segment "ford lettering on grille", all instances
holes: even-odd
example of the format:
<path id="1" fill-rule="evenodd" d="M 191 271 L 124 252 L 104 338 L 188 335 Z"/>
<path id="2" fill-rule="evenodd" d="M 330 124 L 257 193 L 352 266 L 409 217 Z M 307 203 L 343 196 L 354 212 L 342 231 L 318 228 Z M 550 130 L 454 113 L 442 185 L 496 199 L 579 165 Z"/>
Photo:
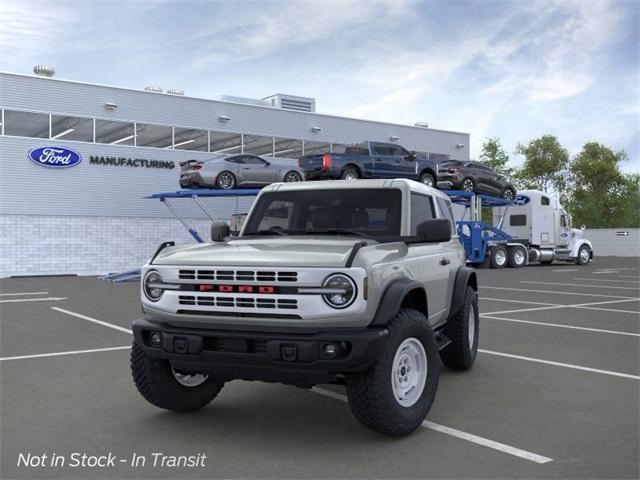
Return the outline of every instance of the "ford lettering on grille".
<path id="1" fill-rule="evenodd" d="M 198 291 L 203 292 L 213 292 L 236 293 L 247 293 L 270 294 L 276 293 L 276 287 L 270 286 L 246 285 L 224 285 L 202 284 L 198 286 Z"/>

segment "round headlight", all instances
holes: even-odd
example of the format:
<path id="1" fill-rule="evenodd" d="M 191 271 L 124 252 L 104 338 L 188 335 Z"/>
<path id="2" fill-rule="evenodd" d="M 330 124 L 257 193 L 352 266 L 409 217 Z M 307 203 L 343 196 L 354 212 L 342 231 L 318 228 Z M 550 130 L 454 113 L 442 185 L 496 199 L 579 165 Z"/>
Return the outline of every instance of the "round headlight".
<path id="1" fill-rule="evenodd" d="M 342 274 L 332 274 L 324 281 L 323 288 L 327 290 L 323 295 L 325 302 L 329 304 L 331 307 L 339 309 L 345 308 L 352 304 L 355 299 L 357 290 L 355 284 L 351 278 Z"/>
<path id="2" fill-rule="evenodd" d="M 143 290 L 145 295 L 149 300 L 154 302 L 159 300 L 162 296 L 165 290 L 159 285 L 163 283 L 161 275 L 157 271 L 153 270 L 148 272 L 144 279 L 143 286 Z"/>

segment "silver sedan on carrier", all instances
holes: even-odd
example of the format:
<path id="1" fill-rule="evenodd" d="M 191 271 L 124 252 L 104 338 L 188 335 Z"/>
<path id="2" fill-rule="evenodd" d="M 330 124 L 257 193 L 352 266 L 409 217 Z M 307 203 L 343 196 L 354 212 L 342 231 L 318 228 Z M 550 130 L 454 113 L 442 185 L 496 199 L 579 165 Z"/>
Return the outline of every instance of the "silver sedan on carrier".
<path id="1" fill-rule="evenodd" d="M 180 188 L 210 188 L 231 189 L 241 187 L 249 187 L 262 186 L 278 182 L 298 182 L 304 180 L 304 175 L 294 159 L 274 158 L 266 159 L 258 156 L 247 154 L 238 154 L 234 155 L 221 155 L 211 159 L 202 161 L 192 160 L 181 163 Z"/>

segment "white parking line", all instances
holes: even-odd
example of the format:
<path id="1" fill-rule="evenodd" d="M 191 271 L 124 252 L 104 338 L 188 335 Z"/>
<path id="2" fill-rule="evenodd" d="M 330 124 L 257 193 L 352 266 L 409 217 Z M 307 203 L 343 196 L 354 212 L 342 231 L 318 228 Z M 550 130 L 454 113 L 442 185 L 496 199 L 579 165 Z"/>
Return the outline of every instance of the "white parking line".
<path id="1" fill-rule="evenodd" d="M 605 279 L 600 278 L 596 279 L 584 278 L 578 277 L 574 277 L 571 279 L 576 280 L 593 281 L 600 282 L 604 282 L 625 283 L 636 283 L 640 284 L 640 281 L 621 280 Z"/>
<path id="2" fill-rule="evenodd" d="M 477 297 L 481 300 L 493 301 L 502 302 L 514 303 L 527 304 L 538 305 L 551 306 L 555 306 L 559 304 L 538 302 L 522 300 L 514 300 L 497 298 L 483 297 Z"/>
<path id="3" fill-rule="evenodd" d="M 635 311 L 629 310 L 610 309 L 606 308 L 594 307 L 594 305 L 598 305 L 629 302 L 640 300 L 640 298 L 634 298 L 630 299 L 614 300 L 607 301 L 583 303 L 579 304 L 548 304 L 544 307 L 528 308 L 509 310 L 489 312 L 485 312 L 480 316 L 489 315 L 511 313 L 525 312 L 556 309 L 567 308 L 572 308 L 596 310 L 614 312 L 636 314 L 640 313 Z"/>
<path id="4" fill-rule="evenodd" d="M 506 287 L 486 286 L 482 286 L 482 285 L 478 287 L 481 289 L 492 289 L 512 291 L 526 292 L 533 293 L 543 293 L 565 295 L 581 296 L 596 297 L 615 298 L 622 299 L 631 299 L 635 300 L 638 297 L 634 297 L 615 295 L 608 295 L 591 293 L 573 292 L 553 291 L 547 290 L 529 289 Z"/>
<path id="5" fill-rule="evenodd" d="M 0 293 L 0 296 L 15 296 L 34 295 L 47 295 L 50 293 L 48 292 L 21 292 L 17 293 Z"/>
<path id="6" fill-rule="evenodd" d="M 0 300 L 0 303 L 16 303 L 27 302 L 50 301 L 58 301 L 67 300 L 67 297 L 45 297 L 47 298 L 43 298 L 21 299 L 12 299 Z"/>
<path id="7" fill-rule="evenodd" d="M 585 284 L 565 283 L 544 282 L 540 281 L 522 281 L 521 279 L 520 283 L 531 284 L 551 285 L 568 286 L 572 286 L 584 288 L 584 287 L 591 288 L 604 288 L 613 289 L 632 290 L 636 291 L 640 290 L 640 287 L 626 287 L 606 285 L 589 285 Z"/>
<path id="8" fill-rule="evenodd" d="M 621 278 L 632 278 L 637 279 L 638 277 L 637 275 L 633 276 L 621 275 L 618 276 Z"/>
<path id="9" fill-rule="evenodd" d="M 53 310 L 73 316 L 87 321 L 120 331 L 125 333 L 132 334 L 132 330 L 122 327 L 90 317 L 57 307 L 49 307 Z"/>
<path id="10" fill-rule="evenodd" d="M 113 347 L 92 349 L 71 351 L 60 352 L 41 354 L 28 355 L 5 357 L 1 357 L 0 361 L 6 361 L 27 359 L 36 358 L 50 357 L 72 355 L 100 352 L 130 349 L 130 346 L 123 346 L 119 347 Z"/>
<path id="11" fill-rule="evenodd" d="M 544 464 L 553 461 L 553 459 L 545 456 L 540 455 L 508 445 L 446 426 L 430 421 L 422 421 L 422 427 L 441 433 L 443 433 L 460 439 L 496 450 L 527 460 L 540 464 Z M 317 387 L 312 387 L 312 391 L 321 395 L 344 402 L 348 402 L 347 396 Z"/>
<path id="12" fill-rule="evenodd" d="M 485 315 L 480 315 L 484 319 L 497 320 L 517 323 L 537 325 L 544 326 L 561 328 L 579 330 L 591 332 L 614 334 L 626 336 L 640 337 L 640 333 L 625 332 L 585 327 L 552 323 L 532 321 L 491 316 Z"/>
<path id="13" fill-rule="evenodd" d="M 487 350 L 482 349 L 478 349 L 478 352 L 498 356 L 517 359 L 527 361 L 572 369 L 590 372 L 631 379 L 640 380 L 640 376 L 618 372 L 598 369 L 576 365 L 535 358 Z"/>
<path id="14" fill-rule="evenodd" d="M 553 272 L 571 272 L 578 271 L 581 269 L 554 269 Z"/>

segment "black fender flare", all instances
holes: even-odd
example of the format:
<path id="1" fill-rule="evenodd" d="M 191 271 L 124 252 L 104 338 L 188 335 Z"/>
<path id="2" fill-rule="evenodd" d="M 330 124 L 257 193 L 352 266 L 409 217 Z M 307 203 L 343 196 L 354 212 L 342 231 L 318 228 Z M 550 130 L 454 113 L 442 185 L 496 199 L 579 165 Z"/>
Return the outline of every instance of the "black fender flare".
<path id="1" fill-rule="evenodd" d="M 467 286 L 471 286 L 477 293 L 477 278 L 476 274 L 472 268 L 463 266 L 457 270 L 453 289 L 449 317 L 451 317 L 459 311 L 463 304 Z"/>
<path id="2" fill-rule="evenodd" d="M 375 315 L 369 326 L 382 326 L 387 324 L 400 309 L 403 302 L 408 293 L 415 289 L 419 289 L 424 292 L 423 285 L 413 280 L 406 278 L 399 278 L 387 286 L 381 298 Z M 426 291 L 425 296 L 426 299 Z"/>

